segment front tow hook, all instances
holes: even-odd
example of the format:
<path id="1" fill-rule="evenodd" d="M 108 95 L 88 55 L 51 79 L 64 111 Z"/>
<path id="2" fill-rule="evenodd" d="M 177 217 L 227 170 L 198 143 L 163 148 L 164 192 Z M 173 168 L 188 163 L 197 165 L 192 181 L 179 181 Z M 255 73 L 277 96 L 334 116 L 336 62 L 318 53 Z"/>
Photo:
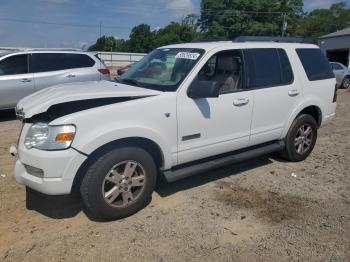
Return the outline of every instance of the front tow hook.
<path id="1" fill-rule="evenodd" d="M 9 152 L 13 157 L 17 157 L 18 153 L 17 148 L 16 146 L 12 145 L 9 150 Z"/>

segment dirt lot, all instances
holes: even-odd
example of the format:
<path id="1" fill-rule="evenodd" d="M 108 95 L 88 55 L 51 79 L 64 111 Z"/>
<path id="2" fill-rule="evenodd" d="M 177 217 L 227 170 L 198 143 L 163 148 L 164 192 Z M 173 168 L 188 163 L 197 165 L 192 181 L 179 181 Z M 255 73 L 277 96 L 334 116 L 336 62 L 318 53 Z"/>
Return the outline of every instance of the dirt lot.
<path id="1" fill-rule="evenodd" d="M 130 259 L 134 261 L 332 261 L 350 261 L 350 93 L 340 91 L 337 116 L 333 122 L 320 130 L 319 138 L 313 153 L 306 161 L 299 163 L 287 163 L 275 157 L 264 157 L 194 177 L 172 184 L 159 185 L 151 203 L 145 209 L 129 218 L 113 222 L 98 222 L 90 220 L 82 210 L 81 201 L 68 197 L 57 197 L 37 196 L 26 192 L 25 188 L 15 182 L 13 175 L 14 160 L 8 155 L 8 149 L 11 144 L 16 143 L 19 123 L 13 119 L 11 112 L 2 113 L 0 127 L 0 261 L 101 261 L 122 261 Z"/>

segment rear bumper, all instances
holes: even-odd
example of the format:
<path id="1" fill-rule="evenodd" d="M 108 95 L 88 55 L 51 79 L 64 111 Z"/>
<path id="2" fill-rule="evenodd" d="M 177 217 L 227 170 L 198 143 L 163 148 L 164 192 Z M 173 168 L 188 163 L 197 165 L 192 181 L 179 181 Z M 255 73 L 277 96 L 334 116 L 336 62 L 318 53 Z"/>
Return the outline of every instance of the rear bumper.
<path id="1" fill-rule="evenodd" d="M 335 118 L 336 114 L 337 113 L 334 113 L 327 115 L 323 117 L 321 126 L 322 126 L 328 123 L 333 119 Z"/>
<path id="2" fill-rule="evenodd" d="M 321 126 L 322 126 L 328 123 L 333 119 L 335 118 L 336 114 L 336 109 L 337 103 L 332 103 L 331 108 L 332 109 L 327 112 L 330 112 L 322 117 L 322 121 Z"/>

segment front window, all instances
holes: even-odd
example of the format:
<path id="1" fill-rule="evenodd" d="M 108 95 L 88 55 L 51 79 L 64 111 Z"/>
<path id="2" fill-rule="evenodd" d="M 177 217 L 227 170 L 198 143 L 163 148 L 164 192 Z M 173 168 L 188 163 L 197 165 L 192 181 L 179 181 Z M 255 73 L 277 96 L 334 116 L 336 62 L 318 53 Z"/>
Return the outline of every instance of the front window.
<path id="1" fill-rule="evenodd" d="M 5 75 L 28 74 L 28 66 L 27 55 L 23 54 L 24 55 L 16 55 L 8 57 L 1 61 L 0 62 L 0 76 Z"/>
<path id="2" fill-rule="evenodd" d="M 127 72 L 117 79 L 119 82 L 156 90 L 172 92 L 176 90 L 204 53 L 204 49 L 180 48 L 161 48 L 153 51 L 137 63 L 130 68 Z"/>
<path id="3" fill-rule="evenodd" d="M 218 83 L 220 87 L 220 94 L 230 93 L 239 90 L 243 89 L 243 56 L 241 50 L 225 50 L 217 53 L 211 57 L 200 71 L 195 81 L 209 81 L 214 83 Z"/>

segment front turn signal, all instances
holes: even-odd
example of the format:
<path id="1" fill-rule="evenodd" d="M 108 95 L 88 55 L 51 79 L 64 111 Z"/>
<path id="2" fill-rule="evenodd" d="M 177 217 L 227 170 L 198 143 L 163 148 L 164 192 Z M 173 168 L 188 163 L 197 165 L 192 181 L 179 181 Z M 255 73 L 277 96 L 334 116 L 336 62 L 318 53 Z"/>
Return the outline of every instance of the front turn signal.
<path id="1" fill-rule="evenodd" d="M 57 135 L 55 139 L 56 142 L 68 142 L 73 140 L 74 136 L 75 133 L 71 132 L 66 132 L 68 133 L 61 133 L 57 134 Z"/>

